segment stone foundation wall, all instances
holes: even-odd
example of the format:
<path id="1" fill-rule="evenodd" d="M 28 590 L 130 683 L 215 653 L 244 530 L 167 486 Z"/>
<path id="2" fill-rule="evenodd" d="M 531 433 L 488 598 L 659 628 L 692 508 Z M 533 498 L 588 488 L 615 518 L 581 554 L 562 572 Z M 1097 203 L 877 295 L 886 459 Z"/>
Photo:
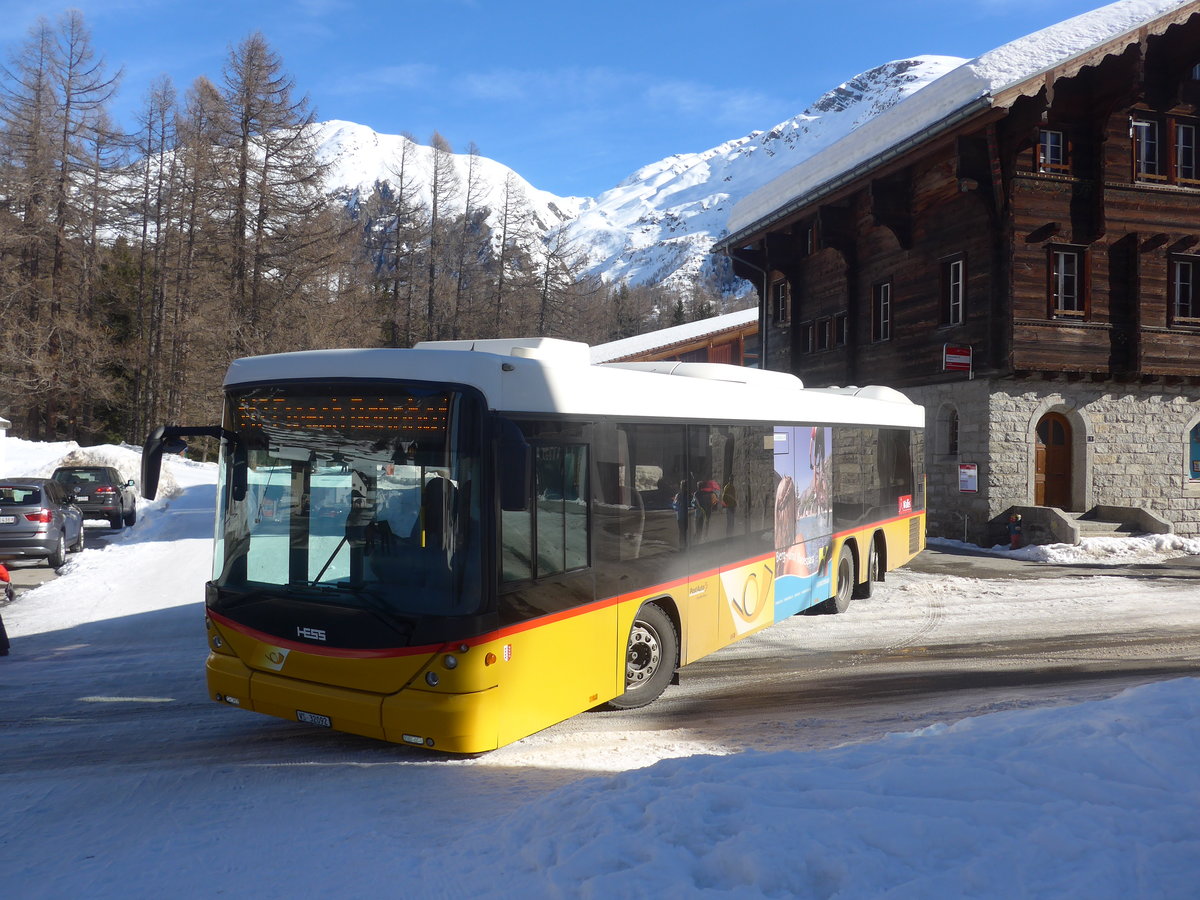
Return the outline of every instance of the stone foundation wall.
<path id="1" fill-rule="evenodd" d="M 1172 524 L 1176 534 L 1200 537 L 1200 480 L 1188 477 L 1190 430 L 1200 422 L 1200 388 L 1184 385 L 1125 385 L 1035 380 L 1021 381 L 980 379 L 907 389 L 904 393 L 927 408 L 926 462 L 930 535 L 958 539 L 987 546 L 1002 540 L 1003 515 L 1012 506 L 1033 506 L 1035 429 L 1040 418 L 1051 411 L 1064 415 L 1072 426 L 1072 478 L 1070 511 L 1084 512 L 1098 505 L 1145 507 Z M 958 464 L 975 462 L 979 468 L 979 492 L 973 495 L 959 492 Z M 949 409 L 958 410 L 959 440 L 956 454 L 945 445 Z"/>

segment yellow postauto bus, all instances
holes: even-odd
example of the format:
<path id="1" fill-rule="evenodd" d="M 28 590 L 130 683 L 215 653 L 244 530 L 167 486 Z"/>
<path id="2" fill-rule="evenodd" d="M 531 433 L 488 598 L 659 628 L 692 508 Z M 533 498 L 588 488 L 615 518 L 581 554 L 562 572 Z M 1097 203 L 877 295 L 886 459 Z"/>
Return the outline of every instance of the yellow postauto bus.
<path id="1" fill-rule="evenodd" d="M 473 753 L 497 748 L 592 707 L 638 708 L 656 699 L 687 664 L 789 616 L 806 611 L 840 611 L 924 547 L 923 410 L 888 388 L 805 389 L 794 376 L 723 365 L 682 363 L 590 364 L 587 345 L 550 339 L 429 342 L 408 350 L 329 350 L 238 359 L 226 373 L 223 423 L 218 427 L 160 427 L 146 440 L 142 489 L 153 498 L 162 454 L 191 434 L 221 439 L 213 576 L 206 593 L 208 692 L 214 702 L 347 732 L 452 752 Z"/>

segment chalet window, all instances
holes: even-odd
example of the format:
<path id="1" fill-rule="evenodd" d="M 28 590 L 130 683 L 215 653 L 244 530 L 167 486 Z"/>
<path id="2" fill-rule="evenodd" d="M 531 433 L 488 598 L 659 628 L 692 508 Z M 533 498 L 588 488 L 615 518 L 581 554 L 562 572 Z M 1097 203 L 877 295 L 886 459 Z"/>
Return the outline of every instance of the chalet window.
<path id="1" fill-rule="evenodd" d="M 1196 425 L 1190 430 L 1188 470 L 1187 476 L 1190 480 L 1195 481 L 1200 480 L 1200 425 Z"/>
<path id="2" fill-rule="evenodd" d="M 957 409 L 951 408 L 948 413 L 946 423 L 946 452 L 950 455 L 957 455 L 959 452 L 959 415 Z"/>
<path id="3" fill-rule="evenodd" d="M 1175 130 L 1175 174 L 1177 182 L 1195 182 L 1200 180 L 1200 175 L 1197 170 L 1197 152 L 1196 137 L 1197 127 L 1193 124 L 1177 123 Z"/>
<path id="4" fill-rule="evenodd" d="M 955 325 L 962 324 L 964 320 L 965 276 L 965 258 L 960 257 L 943 261 L 941 268 L 941 320 L 943 325 Z"/>
<path id="5" fill-rule="evenodd" d="M 1162 163 L 1159 135 L 1159 122 L 1152 120 L 1133 120 L 1131 124 L 1133 143 L 1135 180 L 1146 181 L 1165 181 L 1166 177 Z"/>
<path id="6" fill-rule="evenodd" d="M 805 251 L 808 256 L 814 253 L 816 249 L 815 228 L 810 225 L 805 230 Z"/>
<path id="7" fill-rule="evenodd" d="M 874 285 L 872 295 L 872 326 L 871 337 L 873 342 L 880 342 L 890 340 L 891 336 L 891 300 L 892 286 L 889 281 Z"/>
<path id="8" fill-rule="evenodd" d="M 1190 79 L 1196 81 L 1200 81 L 1200 63 L 1196 63 L 1192 68 L 1190 74 Z"/>
<path id="9" fill-rule="evenodd" d="M 1044 173 L 1056 173 L 1069 174 L 1068 148 L 1066 136 L 1062 131 L 1049 129 L 1040 129 L 1038 144 L 1038 171 Z"/>
<path id="10" fill-rule="evenodd" d="M 789 319 L 789 295 L 788 284 L 786 280 L 781 280 L 773 283 L 771 287 L 771 298 L 772 320 L 774 324 L 786 324 Z"/>
<path id="11" fill-rule="evenodd" d="M 797 337 L 798 341 L 799 352 L 804 353 L 812 353 L 814 349 L 814 323 L 810 321 L 799 324 L 797 329 L 798 333 Z"/>
<path id="12" fill-rule="evenodd" d="M 1200 289 L 1197 284 L 1197 280 L 1200 275 L 1200 256 L 1196 257 L 1179 257 L 1171 260 L 1171 308 L 1173 321 L 1191 325 L 1200 325 Z"/>
<path id="13" fill-rule="evenodd" d="M 816 321 L 816 333 L 815 338 L 817 351 L 824 351 L 829 349 L 831 345 L 831 318 L 823 318 Z"/>
<path id="14" fill-rule="evenodd" d="M 1051 316 L 1060 317 L 1083 317 L 1086 313 L 1087 298 L 1085 280 L 1085 256 L 1082 248 L 1059 247 L 1051 247 L 1049 251 L 1050 282 L 1049 287 Z"/>
<path id="15" fill-rule="evenodd" d="M 834 345 L 838 347 L 845 346 L 848 341 L 848 318 L 846 313 L 839 313 L 833 318 L 834 340 Z"/>

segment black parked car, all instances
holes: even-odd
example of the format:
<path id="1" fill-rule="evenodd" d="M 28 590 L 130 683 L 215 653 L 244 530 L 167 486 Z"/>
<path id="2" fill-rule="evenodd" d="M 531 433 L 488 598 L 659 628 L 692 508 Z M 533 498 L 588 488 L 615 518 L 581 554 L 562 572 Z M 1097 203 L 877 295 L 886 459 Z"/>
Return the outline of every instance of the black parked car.
<path id="1" fill-rule="evenodd" d="M 33 478 L 0 479 L 0 558 L 45 558 L 53 569 L 63 565 L 67 550 L 83 550 L 84 540 L 83 514 L 68 491 L 52 480 Z"/>
<path id="2" fill-rule="evenodd" d="M 123 480 L 115 468 L 103 466 L 66 466 L 55 469 L 51 477 L 56 482 L 74 494 L 75 500 L 86 518 L 107 518 L 114 529 L 133 525 L 136 520 L 136 497 L 134 480 Z"/>

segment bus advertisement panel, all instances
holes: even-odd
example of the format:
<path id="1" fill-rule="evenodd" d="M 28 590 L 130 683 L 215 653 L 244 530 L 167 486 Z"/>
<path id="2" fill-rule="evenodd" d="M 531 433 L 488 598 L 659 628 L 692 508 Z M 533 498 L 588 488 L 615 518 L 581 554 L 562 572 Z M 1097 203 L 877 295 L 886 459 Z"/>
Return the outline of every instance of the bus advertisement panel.
<path id="1" fill-rule="evenodd" d="M 775 452 L 774 465 L 778 481 L 775 504 L 776 564 L 775 605 L 775 621 L 780 621 L 831 596 L 831 555 L 833 534 L 831 467 L 832 428 L 816 426 L 777 426 L 774 431 Z"/>

